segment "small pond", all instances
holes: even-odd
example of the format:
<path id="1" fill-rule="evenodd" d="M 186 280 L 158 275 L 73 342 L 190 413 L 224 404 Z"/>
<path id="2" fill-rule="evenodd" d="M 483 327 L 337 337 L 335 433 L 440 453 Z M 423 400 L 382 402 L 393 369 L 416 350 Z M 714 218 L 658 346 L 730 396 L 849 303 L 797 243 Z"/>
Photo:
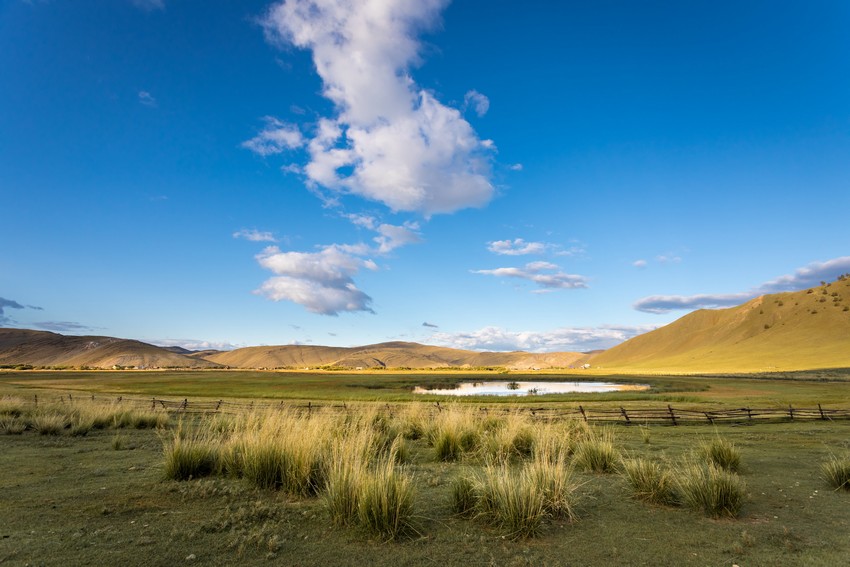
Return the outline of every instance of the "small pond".
<path id="1" fill-rule="evenodd" d="M 605 382 L 560 382 L 506 381 L 481 382 L 459 383 L 456 388 L 442 389 L 428 389 L 417 386 L 412 392 L 418 394 L 444 395 L 451 396 L 475 396 L 480 395 L 503 396 L 520 396 L 571 393 L 599 393 L 629 391 L 644 391 L 651 387 L 647 384 L 620 384 Z"/>

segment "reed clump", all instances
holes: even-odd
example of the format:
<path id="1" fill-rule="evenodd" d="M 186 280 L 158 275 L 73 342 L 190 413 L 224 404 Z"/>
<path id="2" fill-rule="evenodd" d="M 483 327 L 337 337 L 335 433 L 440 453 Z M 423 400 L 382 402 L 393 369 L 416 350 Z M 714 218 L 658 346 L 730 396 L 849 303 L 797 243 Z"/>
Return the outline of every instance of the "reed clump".
<path id="1" fill-rule="evenodd" d="M 166 479 L 175 480 L 187 480 L 199 478 L 214 474 L 217 469 L 218 448 L 217 440 L 206 431 L 187 428 L 181 421 L 173 434 L 163 439 L 164 459 L 164 474 Z M 113 440 L 113 448 L 118 449 L 123 446 L 123 442 Z"/>
<path id="2" fill-rule="evenodd" d="M 600 432 L 588 430 L 576 444 L 574 456 L 574 463 L 580 470 L 602 474 L 615 472 L 619 456 L 614 439 L 613 432 L 609 429 L 604 429 Z"/>
<path id="3" fill-rule="evenodd" d="M 448 462 L 460 460 L 464 454 L 472 452 L 476 447 L 480 438 L 480 428 L 472 411 L 467 409 L 450 408 L 443 411 L 437 415 L 432 428 L 428 435 L 434 449 L 437 460 Z"/>
<path id="4" fill-rule="evenodd" d="M 821 465 L 821 472 L 826 481 L 836 490 L 846 490 L 850 491 L 850 458 L 842 458 L 832 455 L 830 459 Z"/>
<path id="5" fill-rule="evenodd" d="M 684 504 L 713 518 L 726 517 L 737 517 L 744 503 L 746 495 L 746 484 L 740 476 L 713 463 L 704 464 L 692 463 L 687 463 L 679 469 L 676 479 L 676 487 Z"/>
<path id="6" fill-rule="evenodd" d="M 395 458 L 392 452 L 368 469 L 367 473 L 360 476 L 357 507 L 357 517 L 362 526 L 386 539 L 391 539 L 416 531 L 413 524 L 415 491 L 412 476 L 395 465 Z"/>
<path id="7" fill-rule="evenodd" d="M 702 456 L 715 465 L 725 470 L 732 472 L 739 472 L 741 464 L 741 457 L 740 452 L 733 443 L 721 437 L 718 436 L 710 440 L 703 442 L 700 447 L 700 452 Z"/>
<path id="8" fill-rule="evenodd" d="M 629 485 L 631 489 L 632 496 L 636 499 L 653 504 L 664 505 L 673 505 L 678 502 L 673 475 L 671 471 L 660 463 L 642 458 L 630 458 L 622 461 L 622 475 Z"/>

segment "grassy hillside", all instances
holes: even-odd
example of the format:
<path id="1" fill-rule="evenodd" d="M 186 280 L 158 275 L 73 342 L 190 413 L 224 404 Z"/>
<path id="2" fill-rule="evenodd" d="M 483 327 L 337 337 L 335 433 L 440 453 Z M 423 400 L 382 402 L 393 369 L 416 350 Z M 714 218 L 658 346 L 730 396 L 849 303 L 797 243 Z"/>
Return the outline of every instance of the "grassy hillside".
<path id="1" fill-rule="evenodd" d="M 139 341 L 98 336 L 67 336 L 50 332 L 19 329 L 0 328 L 0 364 L 25 364 L 35 366 L 66 366 L 75 367 L 110 368 L 114 366 L 146 368 L 156 367 L 208 368 L 218 366 L 206 360 L 190 358 L 174 352 Z"/>
<path id="2" fill-rule="evenodd" d="M 350 348 L 294 345 L 251 347 L 205 355 L 207 360 L 235 368 L 298 368 L 326 366 L 337 366 L 349 368 L 401 368 L 500 367 L 519 369 L 565 367 L 578 364 L 588 357 L 582 353 L 554 353 L 538 354 L 522 352 L 512 352 L 498 353 L 469 351 L 404 342 L 390 342 Z"/>
<path id="3" fill-rule="evenodd" d="M 737 307 L 718 310 L 699 310 L 655 331 L 641 335 L 593 357 L 590 362 L 597 368 L 649 370 L 673 372 L 682 371 L 709 372 L 755 372 L 850 367 L 850 278 L 843 279 L 807 290 L 762 296 Z"/>

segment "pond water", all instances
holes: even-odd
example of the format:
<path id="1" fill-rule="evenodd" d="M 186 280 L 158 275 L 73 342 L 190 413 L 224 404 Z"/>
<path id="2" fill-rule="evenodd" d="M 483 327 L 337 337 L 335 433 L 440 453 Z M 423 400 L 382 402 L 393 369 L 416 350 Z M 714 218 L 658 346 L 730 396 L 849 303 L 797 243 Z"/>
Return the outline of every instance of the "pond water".
<path id="1" fill-rule="evenodd" d="M 460 396 L 486 395 L 497 396 L 521 396 L 566 393 L 599 393 L 629 391 L 641 391 L 650 389 L 649 384 L 620 384 L 605 382 L 549 382 L 517 381 L 490 381 L 486 382 L 474 382 L 458 384 L 457 388 L 441 389 L 428 389 L 421 387 L 416 387 L 412 393 L 421 394 Z"/>

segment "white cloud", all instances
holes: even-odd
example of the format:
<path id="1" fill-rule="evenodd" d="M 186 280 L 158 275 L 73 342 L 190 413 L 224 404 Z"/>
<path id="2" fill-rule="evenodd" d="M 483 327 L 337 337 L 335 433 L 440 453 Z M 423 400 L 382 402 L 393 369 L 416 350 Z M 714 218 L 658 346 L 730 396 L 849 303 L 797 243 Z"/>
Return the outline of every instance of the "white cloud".
<path id="1" fill-rule="evenodd" d="M 167 347 L 180 347 L 191 351 L 210 350 L 228 351 L 247 346 L 243 344 L 236 344 L 225 341 L 214 341 L 191 339 L 155 339 L 147 342 L 156 346 Z"/>
<path id="2" fill-rule="evenodd" d="M 497 327 L 486 327 L 472 332 L 458 333 L 436 332 L 428 339 L 429 344 L 433 344 L 466 350 L 487 351 L 513 351 L 517 350 L 531 352 L 584 351 L 610 348 L 639 334 L 653 330 L 656 326 L 624 326 L 605 325 L 596 327 L 560 328 L 545 332 L 529 331 L 511 331 Z"/>
<path id="3" fill-rule="evenodd" d="M 441 104 L 432 94 L 419 88 L 408 73 L 411 66 L 419 62 L 420 45 L 416 34 L 436 23 L 447 0 L 366 0 L 354 3 L 347 0 L 289 0 L 273 5 L 263 22 L 269 39 L 311 50 L 317 72 L 323 81 L 323 94 L 335 104 L 336 115 L 321 119 L 308 145 L 309 161 L 304 170 L 309 182 L 341 194 L 350 193 L 385 204 L 394 211 L 418 212 L 427 216 L 486 205 L 495 191 L 490 180 L 490 161 L 495 145 L 481 140 L 457 110 Z"/>
<path id="4" fill-rule="evenodd" d="M 359 252 L 359 254 L 365 254 L 372 252 L 376 254 L 383 255 L 399 247 L 422 242 L 419 224 L 415 222 L 406 222 L 400 226 L 381 222 L 373 216 L 360 213 L 342 215 L 356 226 L 379 233 L 373 240 L 378 245 L 375 250 Z"/>
<path id="5" fill-rule="evenodd" d="M 823 262 L 814 262 L 802 268 L 797 269 L 793 274 L 781 276 L 760 285 L 748 291 L 728 294 L 666 295 L 656 295 L 643 298 L 634 303 L 633 307 L 637 310 L 650 313 L 663 314 L 675 310 L 685 310 L 726 307 L 737 305 L 764 294 L 794 291 L 816 286 L 821 281 L 833 281 L 841 274 L 850 272 L 850 255 Z"/>
<path id="6" fill-rule="evenodd" d="M 305 144 L 304 138 L 297 126 L 283 122 L 274 117 L 266 116 L 264 120 L 266 124 L 259 134 L 241 144 L 245 148 L 263 157 L 282 153 L 286 150 L 299 148 Z"/>
<path id="7" fill-rule="evenodd" d="M 515 163 L 511 165 L 510 164 L 509 169 L 513 171 L 521 171 L 525 168 L 524 167 L 522 163 Z"/>
<path id="8" fill-rule="evenodd" d="M 587 280 L 585 276 L 570 274 L 561 271 L 558 265 L 547 262 L 531 262 L 521 268 L 515 267 L 507 267 L 488 270 L 474 270 L 473 273 L 503 277 L 509 277 L 527 280 L 537 284 L 541 288 L 536 292 L 545 292 L 563 289 L 587 288 Z"/>
<path id="9" fill-rule="evenodd" d="M 488 250 L 496 254 L 503 255 L 517 255 L 540 254 L 544 253 L 550 245 L 540 242 L 527 242 L 521 238 L 517 238 L 513 240 L 504 240 L 492 241 L 488 243 Z"/>
<path id="10" fill-rule="evenodd" d="M 255 242 L 278 242 L 278 239 L 269 231 L 261 231 L 254 229 L 242 229 L 232 234 L 233 238 L 249 240 Z"/>
<path id="11" fill-rule="evenodd" d="M 672 254 L 665 254 L 656 256 L 656 261 L 663 264 L 672 263 L 681 263 L 682 258 L 676 255 Z"/>
<path id="12" fill-rule="evenodd" d="M 465 94 L 464 101 L 464 108 L 472 108 L 476 113 L 480 117 L 484 116 L 489 109 L 489 98 L 475 90 L 470 90 Z"/>
<path id="13" fill-rule="evenodd" d="M 351 248 L 330 244 L 318 252 L 311 253 L 297 252 L 283 252 L 276 246 L 268 247 L 256 257 L 261 266 L 278 275 L 263 283 L 257 293 L 275 301 L 288 300 L 303 306 L 311 312 L 327 315 L 336 315 L 345 311 L 364 311 L 373 312 L 370 306 L 372 299 L 355 286 L 352 277 L 363 268 L 374 270 L 378 267 L 370 260 L 365 260 L 352 255 Z"/>
<path id="14" fill-rule="evenodd" d="M 422 242 L 422 238 L 419 232 L 419 224 L 410 221 L 402 226 L 398 226 L 389 224 L 382 224 L 377 227 L 379 235 L 373 239 L 378 245 L 377 254 L 385 254 L 395 249 L 405 245 L 418 243 Z"/>
<path id="15" fill-rule="evenodd" d="M 157 107 L 157 101 L 149 92 L 145 91 L 140 91 L 138 94 L 138 99 L 141 104 L 146 106 L 153 107 Z"/>
<path id="16" fill-rule="evenodd" d="M 632 263 L 632 267 L 633 266 L 639 269 L 643 269 L 647 267 L 648 264 L 646 260 L 642 259 L 638 259 Z"/>

